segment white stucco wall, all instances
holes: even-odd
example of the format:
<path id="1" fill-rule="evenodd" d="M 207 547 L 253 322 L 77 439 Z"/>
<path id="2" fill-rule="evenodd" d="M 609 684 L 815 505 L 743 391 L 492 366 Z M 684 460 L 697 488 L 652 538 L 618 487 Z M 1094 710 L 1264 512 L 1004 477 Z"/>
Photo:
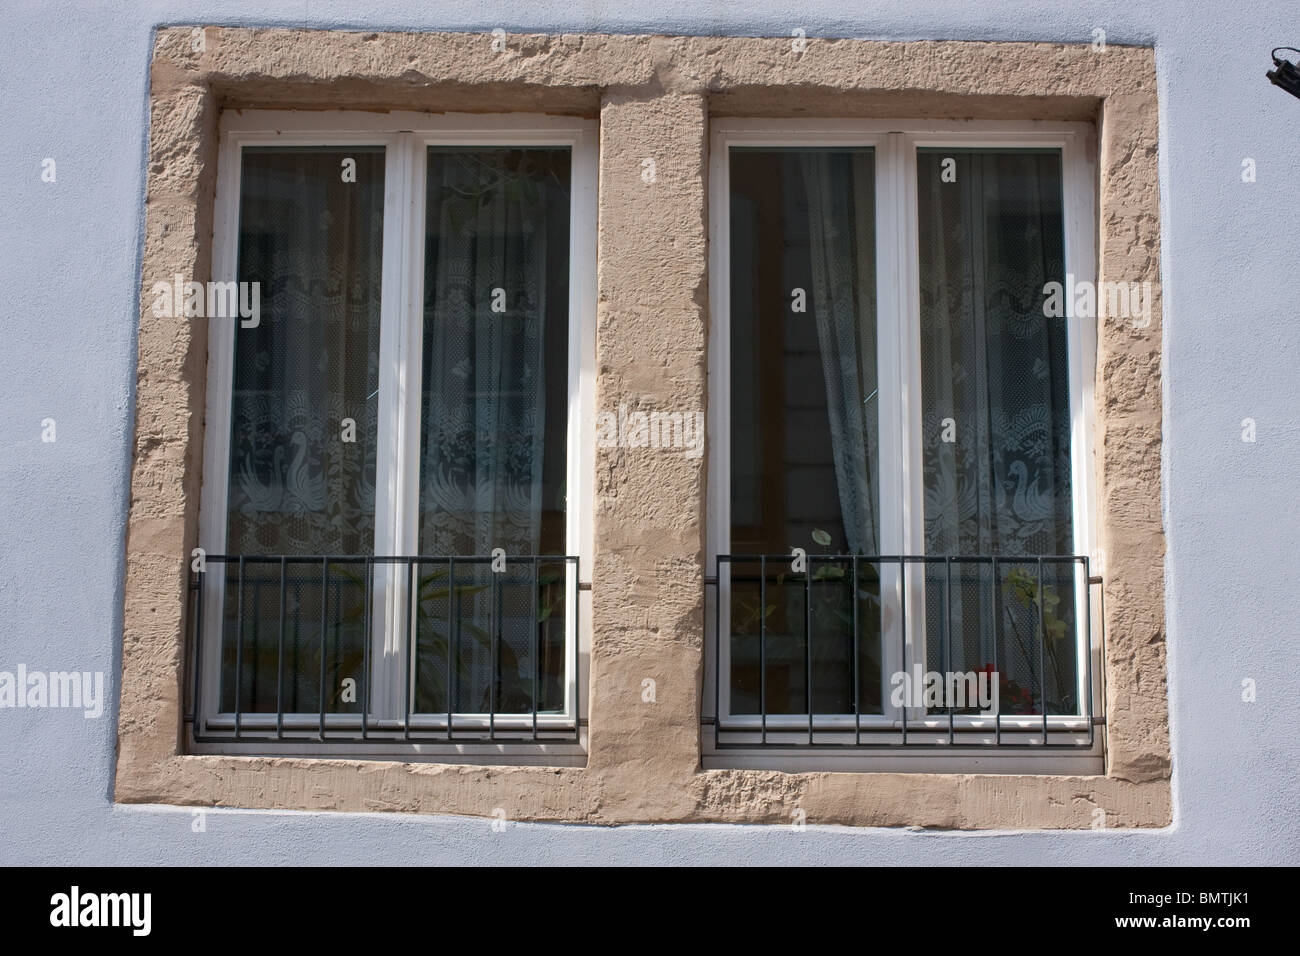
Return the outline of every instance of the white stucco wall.
<path id="1" fill-rule="evenodd" d="M 1055 0 L 834 0 L 814 5 L 788 0 L 509 0 L 358 0 L 342 3 L 188 0 L 169 3 L 19 2 L 0 9 L 0 529 L 0 669 L 104 671 L 109 701 L 102 717 L 90 721 L 77 711 L 0 709 L 0 863 L 468 863 L 472 862 L 1101 863 L 1296 863 L 1300 857 L 1300 752 L 1293 729 L 1300 718 L 1300 581 L 1295 574 L 1300 527 L 1300 326 L 1295 316 L 1300 265 L 1300 104 L 1264 79 L 1271 47 L 1300 44 L 1300 19 L 1292 2 L 1171 0 L 1060 3 Z M 188 809 L 112 805 L 125 523 L 130 461 L 151 37 L 154 27 L 172 22 L 386 29 L 714 33 L 786 36 L 797 26 L 816 36 L 1088 42 L 1100 26 L 1111 43 L 1155 43 L 1160 91 L 1165 373 L 1165 492 L 1167 608 L 1175 814 L 1172 828 L 1142 832 L 955 833 L 779 827 L 655 826 L 608 829 L 526 824 L 495 833 L 485 819 L 208 811 L 205 833 L 193 833 Z M 42 419 L 56 419 L 57 442 L 42 443 Z M 57 162 L 57 183 L 40 181 L 45 157 Z M 1258 442 L 1243 444 L 1241 422 L 1257 422 Z M 1257 182 L 1240 181 L 1245 157 L 1256 160 Z M 1256 681 L 1257 701 L 1240 699 L 1245 678 Z"/>

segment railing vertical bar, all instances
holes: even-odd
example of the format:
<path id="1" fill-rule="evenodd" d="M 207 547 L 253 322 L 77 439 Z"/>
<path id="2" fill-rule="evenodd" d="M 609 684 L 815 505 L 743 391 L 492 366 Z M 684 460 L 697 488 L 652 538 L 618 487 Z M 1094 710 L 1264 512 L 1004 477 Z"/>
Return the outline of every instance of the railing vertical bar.
<path id="1" fill-rule="evenodd" d="M 814 737 L 814 728 L 812 690 L 812 620 L 811 597 L 812 568 L 813 556 L 808 556 L 805 571 L 805 667 L 806 703 L 808 710 L 808 721 L 809 745 L 813 745 Z"/>
<path id="2" fill-rule="evenodd" d="M 952 555 L 945 557 L 946 573 L 945 598 L 945 620 L 944 624 L 945 640 L 944 658 L 945 670 L 945 693 L 947 687 L 951 686 L 954 691 L 954 699 L 947 700 L 947 707 L 949 718 L 949 747 L 954 743 L 955 680 L 950 680 L 949 675 L 954 674 L 954 665 L 952 659 L 952 560 Z"/>
<path id="3" fill-rule="evenodd" d="M 1105 591 L 1104 580 L 1099 586 L 1099 615 L 1100 619 L 1099 632 L 1099 684 L 1098 691 L 1102 720 L 1106 719 L 1107 695 L 1107 670 L 1105 664 L 1107 657 L 1106 622 L 1105 613 Z"/>
<path id="4" fill-rule="evenodd" d="M 539 681 L 542 623 L 540 616 L 538 558 L 535 554 L 532 558 L 532 573 L 531 590 L 533 643 L 532 718 L 532 739 L 535 743 L 538 739 Z"/>
<path id="5" fill-rule="evenodd" d="M 374 572 L 374 564 L 370 556 L 366 556 L 364 563 L 364 595 L 362 641 L 363 656 L 361 728 L 363 741 L 368 737 L 368 727 L 370 672 L 371 613 L 372 591 L 372 576 Z"/>
<path id="6" fill-rule="evenodd" d="M 910 663 L 907 659 L 907 646 L 906 642 L 907 632 L 907 563 L 904 556 L 898 556 L 901 587 L 900 622 L 901 641 L 900 660 L 906 679 Z M 907 711 L 911 700 L 905 699 L 902 709 L 902 746 L 907 747 Z"/>
<path id="7" fill-rule="evenodd" d="M 760 708 L 761 730 L 761 744 L 765 746 L 767 742 L 766 722 L 767 712 L 766 687 L 766 555 L 761 555 L 760 560 L 760 601 L 759 605 L 760 647 Z"/>
<path id="8" fill-rule="evenodd" d="M 329 563 L 329 556 L 323 556 L 321 628 L 319 647 L 320 658 L 319 679 L 319 719 L 318 738 L 323 741 L 325 737 L 325 693 L 326 679 L 328 627 Z"/>
<path id="9" fill-rule="evenodd" d="M 414 627 L 415 609 L 418 598 L 414 590 L 414 578 L 415 558 L 406 559 L 407 570 L 404 596 L 405 614 L 404 675 L 402 695 L 403 699 L 403 736 L 405 740 L 410 740 L 410 719 L 412 706 L 411 691 L 412 660 L 415 654 L 415 632 Z"/>
<path id="10" fill-rule="evenodd" d="M 1045 611 L 1043 599 L 1044 588 L 1043 581 L 1043 559 L 1041 555 L 1037 558 L 1038 580 L 1037 596 L 1038 594 L 1040 645 L 1039 678 L 1040 704 L 1042 711 L 1043 746 L 1047 746 L 1047 709 L 1045 675 L 1045 661 L 1047 650 L 1047 637 L 1045 623 Z"/>
<path id="11" fill-rule="evenodd" d="M 491 664 L 489 672 L 489 740 L 495 740 L 495 723 L 496 691 L 499 672 L 499 649 L 497 629 L 499 625 L 498 604 L 499 593 L 498 574 L 494 568 L 490 568 L 490 576 L 489 631 Z"/>
<path id="12" fill-rule="evenodd" d="M 280 559 L 280 587 L 279 620 L 277 648 L 277 697 L 276 740 L 283 740 L 283 720 L 284 716 L 283 693 L 285 621 L 286 615 L 287 589 L 287 558 L 282 555 Z"/>
<path id="13" fill-rule="evenodd" d="M 1085 635 L 1084 647 L 1086 706 L 1082 708 L 1086 716 L 1088 731 L 1088 748 L 1092 747 L 1094 743 L 1092 677 L 1091 660 L 1092 654 L 1091 631 L 1091 583 L 1090 560 L 1089 556 L 1083 555 L 1085 598 Z"/>
<path id="14" fill-rule="evenodd" d="M 292 671 L 293 679 L 292 710 L 296 713 L 300 711 L 299 693 L 301 681 L 301 663 L 300 658 L 302 623 L 302 582 L 295 579 L 295 603 L 293 665 Z"/>
<path id="15" fill-rule="evenodd" d="M 993 636 L 992 645 L 993 650 L 992 671 L 989 680 L 995 682 L 995 686 L 990 688 L 990 695 L 998 693 L 998 705 L 995 715 L 995 746 L 1000 746 L 1000 722 L 1001 712 L 1000 689 L 1000 677 L 998 659 L 998 647 L 1001 634 L 1001 620 L 998 603 L 998 558 L 995 554 L 992 558 L 992 579 L 991 583 L 992 597 Z"/>
<path id="16" fill-rule="evenodd" d="M 200 673 L 203 660 L 201 651 L 203 628 L 203 601 L 205 565 L 201 563 L 200 570 L 196 571 L 198 587 L 195 617 L 195 639 L 193 643 L 194 660 L 193 673 L 193 721 L 191 725 L 191 732 L 196 741 L 199 736 L 199 729 L 203 722 L 200 692 L 202 682 Z"/>
<path id="17" fill-rule="evenodd" d="M 252 669 L 250 695 L 251 701 L 255 705 L 258 699 L 258 681 L 260 670 L 260 618 L 262 607 L 262 582 L 259 576 L 253 583 L 254 594 L 253 599 L 252 632 Z"/>
<path id="18" fill-rule="evenodd" d="M 342 699 L 340 673 L 340 662 L 342 655 L 341 643 L 342 639 L 342 627 L 341 610 L 343 602 L 342 591 L 342 582 L 336 581 L 332 583 L 334 599 L 332 605 L 334 622 L 333 631 L 333 641 L 334 647 L 331 655 L 330 664 L 333 674 L 330 685 L 339 696 L 339 709 L 342 710 Z"/>
<path id="19" fill-rule="evenodd" d="M 237 740 L 240 736 L 241 722 L 242 670 L 243 622 L 243 600 L 245 565 L 245 557 L 241 554 L 238 560 L 237 597 L 236 646 L 235 688 L 234 699 L 234 735 Z"/>
<path id="20" fill-rule="evenodd" d="M 453 737 L 454 681 L 455 668 L 458 661 L 458 653 L 454 656 L 453 651 L 457 629 L 457 623 L 459 615 L 459 603 L 456 592 L 455 575 L 455 556 L 448 556 L 448 633 L 447 656 L 447 709 L 446 738 L 449 742 Z"/>
<path id="21" fill-rule="evenodd" d="M 852 561 L 852 575 L 850 596 L 852 609 L 852 628 L 851 632 L 853 683 L 852 688 L 852 696 L 855 727 L 854 741 L 856 747 L 861 745 L 861 731 L 859 689 L 860 685 L 858 635 L 859 628 L 858 615 L 858 556 L 854 555 Z"/>
<path id="22" fill-rule="evenodd" d="M 721 614 L 722 592 L 721 575 L 722 555 L 715 557 L 715 658 L 714 663 L 715 677 L 714 742 L 715 750 L 720 749 L 720 728 L 721 722 L 720 701 L 720 689 L 723 678 L 721 667 Z"/>

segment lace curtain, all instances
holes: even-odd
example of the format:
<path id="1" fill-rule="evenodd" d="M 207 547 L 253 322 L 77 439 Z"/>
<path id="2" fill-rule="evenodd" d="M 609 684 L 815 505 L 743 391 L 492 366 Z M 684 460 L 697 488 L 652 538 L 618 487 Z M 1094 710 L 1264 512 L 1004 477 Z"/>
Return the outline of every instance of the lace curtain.
<path id="1" fill-rule="evenodd" d="M 357 183 L 341 182 L 341 152 L 309 149 L 245 149 L 238 262 L 240 281 L 261 283 L 261 321 L 258 327 L 237 329 L 232 417 L 228 544 L 230 554 L 365 554 L 373 548 L 383 187 L 383 149 L 352 149 L 346 154 L 357 161 Z M 355 442 L 344 441 L 344 419 L 355 421 Z"/>
<path id="2" fill-rule="evenodd" d="M 424 555 L 463 555 L 563 553 L 567 335 L 569 151 L 565 149 L 429 149 L 419 484 L 418 549 Z M 251 148 L 244 150 L 238 278 L 261 284 L 262 324 L 236 333 L 227 551 L 247 555 L 356 555 L 374 553 L 384 149 Z M 445 566 L 420 566 L 410 612 L 415 616 L 417 710 L 437 712 L 446 709 L 447 661 L 455 656 L 456 711 L 531 710 L 536 677 L 539 707 L 556 710 L 563 702 L 563 564 L 541 564 L 535 589 L 530 567 L 518 562 L 497 576 L 485 565 L 463 567 L 449 590 Z M 287 575 L 284 661 L 278 659 L 279 564 L 246 562 L 241 596 L 235 564 L 228 573 L 222 704 L 233 709 L 237 670 L 241 709 L 266 712 L 279 706 L 278 668 L 283 662 L 286 710 L 357 711 L 364 699 L 344 700 L 338 691 L 347 677 L 363 680 L 365 581 L 358 565 L 291 565 Z M 462 643 L 454 656 L 447 625 L 454 593 Z M 355 163 L 355 182 L 343 176 L 345 159 Z M 493 661 L 490 622 L 499 640 Z"/>
<path id="3" fill-rule="evenodd" d="M 422 435 L 420 549 L 425 554 L 488 554 L 497 547 L 511 554 L 537 554 L 541 528 L 546 399 L 545 345 L 547 314 L 547 193 L 528 175 L 523 151 L 430 150 Z"/>
<path id="4" fill-rule="evenodd" d="M 1067 332 L 1064 322 L 1043 317 L 1043 285 L 1064 273 L 1061 166 L 1059 152 L 943 149 L 919 151 L 919 225 L 924 554 L 973 556 L 1071 555 L 1073 548 Z M 762 234 L 732 249 L 752 249 L 734 276 L 733 308 L 753 309 L 754 289 L 772 293 L 755 248 L 780 264 L 783 296 L 793 287 L 807 287 L 809 316 L 792 309 L 789 321 L 813 323 L 838 510 L 850 552 L 880 554 L 880 509 L 898 509 L 902 502 L 880 502 L 874 202 L 871 153 L 839 149 L 733 150 L 733 203 Z M 1075 709 L 1071 566 L 1045 564 L 1039 608 L 1037 563 L 1007 562 L 992 577 L 990 565 L 953 565 L 951 587 L 944 563 L 910 566 L 912 584 L 925 578 L 924 641 L 927 670 L 973 670 L 993 663 L 1004 677 L 1003 713 L 1046 707 L 1055 714 Z M 826 564 L 818 571 L 810 617 L 819 638 L 811 655 L 813 704 L 820 712 L 843 713 L 852 705 L 850 642 L 833 640 L 858 608 L 859 708 L 880 712 L 880 660 L 884 607 L 872 569 L 860 573 L 856 595 L 843 586 L 845 569 Z M 805 707 L 803 591 L 774 602 L 769 580 L 768 703 L 772 713 L 800 713 Z M 733 616 L 749 629 L 733 637 L 733 706 L 756 709 L 758 688 L 753 622 L 757 596 L 739 588 L 733 592 Z M 801 343 L 798 356 L 782 355 L 803 384 L 814 365 L 798 365 L 811 350 Z M 766 184 L 778 178 L 780 200 L 769 199 Z"/>
<path id="5" fill-rule="evenodd" d="M 419 532 L 422 555 L 489 555 L 499 548 L 508 556 L 505 570 L 495 574 L 487 564 L 460 565 L 449 592 L 445 566 L 426 568 L 420 603 L 424 613 L 417 629 L 417 694 L 420 710 L 447 710 L 448 684 L 456 711 L 524 712 L 533 706 L 533 669 L 540 673 L 538 706 L 545 711 L 563 705 L 563 565 L 542 562 L 534 590 L 531 564 L 509 560 L 522 555 L 563 552 L 563 472 L 566 453 L 569 152 L 563 149 L 430 148 L 428 155 Z M 454 593 L 462 626 L 455 639 L 447 628 Z M 448 681 L 448 660 L 458 662 Z"/>
<path id="6" fill-rule="evenodd" d="M 373 551 L 384 175 L 383 148 L 248 147 L 242 154 L 238 279 L 260 284 L 261 324 L 236 330 L 228 492 L 227 553 L 249 555 L 357 555 Z M 323 582 L 320 566 L 291 565 L 287 575 L 285 705 L 289 710 L 320 707 L 320 653 L 327 653 L 326 688 L 337 688 L 346 676 L 359 676 L 363 636 L 359 622 L 363 590 L 342 569 Z M 243 710 L 275 711 L 278 693 L 279 565 L 249 562 L 244 570 L 242 648 L 237 658 L 235 616 L 239 602 L 237 565 L 227 565 L 227 617 L 222 688 L 224 707 L 232 710 L 237 659 Z M 322 597 L 328 591 L 334 619 L 321 640 Z M 354 709 L 329 690 L 323 705 L 327 710 Z M 356 182 L 343 181 L 343 160 L 355 161 Z"/>
<path id="7" fill-rule="evenodd" d="M 1067 331 L 1064 321 L 1043 316 L 1043 285 L 1064 278 L 1061 163 L 1058 152 L 964 150 L 920 150 L 918 159 L 925 550 L 930 555 L 1068 555 L 1073 553 Z M 1039 668 L 1045 670 L 1047 699 L 1052 713 L 1073 706 L 1073 662 L 1066 649 L 1042 662 L 1036 605 L 1037 565 L 1000 565 L 998 582 L 993 582 L 989 566 L 954 565 L 951 593 L 945 567 L 932 565 L 926 573 L 927 643 L 932 668 L 970 670 L 997 661 L 999 672 L 1040 706 Z M 1052 614 L 1072 614 L 1070 566 L 1047 565 L 1044 585 L 1061 599 Z M 992 627 L 992 592 L 999 588 L 1000 620 Z M 955 182 L 944 176 L 946 159 L 955 162 Z M 1033 578 L 1025 587 L 1007 587 L 1025 573 Z"/>

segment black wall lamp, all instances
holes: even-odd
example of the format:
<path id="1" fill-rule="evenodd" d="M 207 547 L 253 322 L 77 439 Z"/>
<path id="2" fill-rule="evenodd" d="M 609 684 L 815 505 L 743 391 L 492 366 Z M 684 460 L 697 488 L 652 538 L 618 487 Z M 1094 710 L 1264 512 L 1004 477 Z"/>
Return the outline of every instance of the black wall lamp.
<path id="1" fill-rule="evenodd" d="M 1300 69 L 1295 64 L 1277 56 L 1279 51 L 1289 51 L 1295 53 L 1300 53 L 1298 49 L 1287 47 L 1274 48 L 1271 54 L 1275 69 L 1267 72 L 1266 76 L 1271 82 L 1297 98 L 1300 98 Z"/>

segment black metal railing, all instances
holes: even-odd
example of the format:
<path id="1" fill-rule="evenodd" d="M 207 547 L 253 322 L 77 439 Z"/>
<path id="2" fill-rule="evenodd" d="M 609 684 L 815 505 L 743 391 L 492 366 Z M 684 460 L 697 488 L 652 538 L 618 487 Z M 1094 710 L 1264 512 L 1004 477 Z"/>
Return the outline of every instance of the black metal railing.
<path id="1" fill-rule="evenodd" d="M 1091 589 L 1102 581 L 1091 576 L 1087 556 L 769 555 L 718 555 L 715 574 L 704 581 L 713 591 L 713 741 L 715 749 L 1015 747 L 1089 749 L 1094 745 L 1093 683 Z"/>
<path id="2" fill-rule="evenodd" d="M 577 556 L 345 556 L 206 555 L 191 576 L 186 720 L 194 743 L 304 744 L 328 741 L 358 743 L 572 743 L 580 741 L 578 619 L 579 565 Z"/>

